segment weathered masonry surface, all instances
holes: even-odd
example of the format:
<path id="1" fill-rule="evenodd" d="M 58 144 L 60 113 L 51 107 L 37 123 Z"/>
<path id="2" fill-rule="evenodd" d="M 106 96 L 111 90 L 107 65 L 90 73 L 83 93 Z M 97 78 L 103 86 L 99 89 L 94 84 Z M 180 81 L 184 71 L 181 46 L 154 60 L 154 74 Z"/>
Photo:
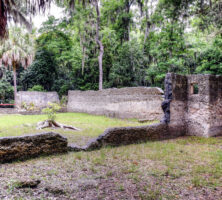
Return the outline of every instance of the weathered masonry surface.
<path id="1" fill-rule="evenodd" d="M 165 100 L 163 104 L 164 112 L 165 110 L 164 122 L 168 123 L 170 133 L 176 131 L 181 133 L 181 135 L 191 135 L 207 137 L 222 135 L 222 76 L 206 75 L 193 75 L 185 76 L 174 74 L 167 74 L 165 81 Z"/>
<path id="2" fill-rule="evenodd" d="M 67 108 L 68 112 L 80 112 L 98 115 L 104 115 L 109 117 L 126 118 L 132 118 L 154 120 L 159 120 L 162 118 L 163 114 L 161 107 L 163 91 L 159 88 L 137 87 L 132 88 L 110 89 L 105 89 L 101 91 L 69 91 Z"/>
<path id="3" fill-rule="evenodd" d="M 10 108 L 0 108 L 0 114 L 17 114 L 17 113 L 16 109 Z"/>
<path id="4" fill-rule="evenodd" d="M 98 137 L 89 142 L 86 146 L 80 146 L 73 144 L 68 145 L 67 139 L 60 135 L 55 133 L 49 133 L 26 136 L 6 138 L 0 138 L 0 163 L 9 162 L 19 159 L 25 159 L 43 155 L 58 153 L 64 153 L 68 151 L 89 151 L 102 148 L 104 146 L 116 146 L 148 141 L 151 140 L 160 140 L 179 137 L 185 135 L 193 135 L 207 137 L 222 135 L 222 77 L 209 75 L 196 75 L 184 76 L 170 73 L 166 75 L 165 84 L 165 99 L 162 104 L 164 112 L 164 116 L 161 123 L 137 127 L 119 127 L 107 129 Z M 130 104 L 132 111 L 137 109 L 135 102 L 140 98 L 147 102 L 147 99 L 143 95 L 147 95 L 145 88 L 138 88 L 142 96 L 138 95 L 138 90 L 133 89 L 137 97 L 132 97 L 134 93 L 130 90 L 125 89 L 109 91 L 108 89 L 102 92 L 88 92 L 81 94 L 81 92 L 70 92 L 71 99 L 69 99 L 69 104 L 77 102 L 82 110 L 88 101 L 92 109 L 94 102 L 97 109 L 100 103 L 104 106 L 105 102 L 115 108 L 115 101 L 118 105 L 119 101 L 123 107 L 127 101 L 131 100 L 135 103 Z M 160 95 L 158 89 L 149 88 L 154 96 L 152 99 L 156 99 L 155 94 Z M 95 114 L 104 114 L 107 108 L 103 107 L 100 113 Z M 75 96 L 79 100 L 72 101 Z M 115 94 L 113 100 L 110 96 Z M 126 95 L 131 91 L 131 95 Z M 111 113 L 116 110 L 109 111 Z M 86 100 L 83 98 L 90 98 Z M 94 97 L 89 97 L 89 95 Z"/>
<path id="5" fill-rule="evenodd" d="M 16 103 L 16 108 L 20 109 L 22 108 L 22 104 L 24 103 L 27 105 L 34 104 L 35 107 L 41 109 L 47 107 L 49 102 L 55 103 L 59 103 L 59 97 L 57 93 L 58 92 L 33 92 L 25 91 L 21 91 L 17 93 L 16 100 L 15 105 Z"/>
<path id="6" fill-rule="evenodd" d="M 42 155 L 48 155 L 60 153 L 66 153 L 67 151 L 67 139 L 60 135 L 55 133 L 50 132 L 48 133 L 43 133 L 32 135 L 16 137 L 10 137 L 0 138 L 0 163 L 12 162 L 13 161 L 18 160 L 22 160 L 36 157 Z"/>
<path id="7" fill-rule="evenodd" d="M 71 151 L 91 151 L 97 149 L 99 149 L 105 146 L 115 146 L 132 144 L 149 141 L 162 140 L 174 138 L 178 137 L 180 133 L 178 132 L 171 133 L 167 124 L 163 123 L 156 123 L 158 124 L 153 124 L 148 126 L 132 127 L 119 127 L 106 129 L 103 134 L 102 134 L 96 138 L 90 141 L 86 146 L 80 147 L 77 145 L 73 144 L 69 145 L 68 150 Z"/>
<path id="8" fill-rule="evenodd" d="M 170 73 L 166 75 L 165 82 L 165 99 L 162 104 L 162 107 L 164 111 L 164 116 L 161 123 L 147 126 L 136 127 L 116 128 L 107 129 L 104 133 L 92 141 L 85 147 L 79 147 L 75 145 L 70 145 L 68 150 L 75 151 L 86 151 L 100 148 L 107 145 L 115 146 L 135 143 L 143 141 L 168 139 L 186 135 L 190 135 L 206 137 L 217 136 L 222 135 L 222 76 L 202 75 L 194 75 L 184 76 Z"/>

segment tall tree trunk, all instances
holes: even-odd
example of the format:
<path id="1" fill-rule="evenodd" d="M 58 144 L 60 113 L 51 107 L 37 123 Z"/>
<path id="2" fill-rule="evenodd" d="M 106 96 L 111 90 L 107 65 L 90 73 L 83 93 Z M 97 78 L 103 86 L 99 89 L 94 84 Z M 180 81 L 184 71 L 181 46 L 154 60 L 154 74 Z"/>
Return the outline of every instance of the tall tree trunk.
<path id="1" fill-rule="evenodd" d="M 100 49 L 99 52 L 98 60 L 99 64 L 99 90 L 102 90 L 103 88 L 103 61 L 104 47 L 101 40 L 100 39 L 100 12 L 98 2 L 98 0 L 94 0 L 94 4 L 96 9 L 97 16 L 96 27 L 96 41 L 99 46 Z"/>
<path id="2" fill-rule="evenodd" d="M 204 0 L 200 0 L 200 7 L 202 15 L 203 13 L 204 8 L 203 10 L 204 3 Z"/>
<path id="3" fill-rule="evenodd" d="M 124 35 L 123 37 L 124 41 L 129 41 L 130 39 L 130 19 L 129 17 L 131 4 L 132 4 L 134 0 L 130 1 L 131 0 L 126 0 L 125 3 L 125 12 L 127 13 L 127 17 L 124 17 L 123 19 L 125 27 Z"/>
<path id="4" fill-rule="evenodd" d="M 146 27 L 144 39 L 144 47 L 145 45 L 145 44 L 149 35 L 149 30 L 150 32 L 149 27 L 150 29 L 149 24 L 149 22 L 147 22 L 146 25 Z"/>
<path id="5" fill-rule="evenodd" d="M 130 41 L 130 22 L 131 20 L 130 15 L 130 11 L 131 7 L 135 1 L 136 0 L 125 0 L 125 11 L 127 15 L 127 17 L 123 18 L 124 26 L 125 24 L 124 39 L 123 37 L 124 41 Z"/>
<path id="6" fill-rule="evenodd" d="M 149 14 L 148 5 L 147 4 L 144 6 L 148 6 L 147 7 L 145 11 L 146 21 L 146 27 L 144 39 L 144 47 L 146 42 L 146 41 L 148 37 L 149 37 L 151 24 L 149 20 L 150 20 L 150 15 L 151 15 L 153 14 Z M 150 7 L 152 13 L 152 2 L 151 4 L 151 9 Z"/>
<path id="7" fill-rule="evenodd" d="M 80 44 L 82 48 L 82 75 L 84 74 L 85 62 L 85 58 L 86 54 L 85 50 L 86 52 L 85 41 L 85 37 L 84 33 L 82 37 L 80 34 Z"/>
<path id="8" fill-rule="evenodd" d="M 16 64 L 17 63 L 13 62 L 13 74 L 14 88 L 14 100 L 16 100 L 17 88 L 17 84 L 16 71 Z"/>
<path id="9" fill-rule="evenodd" d="M 2 0 L 0 0 L 0 38 L 6 37 L 5 36 L 7 32 L 6 30 L 7 24 L 7 16 L 6 5 L 4 3 L 6 2 Z"/>
<path id="10" fill-rule="evenodd" d="M 86 57 L 85 52 L 85 46 L 82 46 L 82 53 L 83 53 L 82 57 L 83 55 L 82 60 L 82 76 L 84 74 L 85 62 L 85 55 Z"/>
<path id="11" fill-rule="evenodd" d="M 209 0 L 209 4 L 211 9 L 212 9 L 212 0 Z"/>

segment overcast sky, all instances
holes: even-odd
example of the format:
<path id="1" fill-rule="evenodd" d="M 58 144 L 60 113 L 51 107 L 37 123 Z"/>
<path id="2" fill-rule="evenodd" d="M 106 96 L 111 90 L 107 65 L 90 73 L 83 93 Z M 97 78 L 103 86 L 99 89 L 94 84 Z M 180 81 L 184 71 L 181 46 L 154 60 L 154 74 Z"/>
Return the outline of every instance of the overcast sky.
<path id="1" fill-rule="evenodd" d="M 49 18 L 47 17 L 52 15 L 56 17 L 54 18 L 59 18 L 63 16 L 62 9 L 58 7 L 54 4 L 51 4 L 51 6 L 50 10 L 48 10 L 44 13 L 46 14 L 40 14 L 36 16 L 33 18 L 33 22 L 35 27 L 40 28 L 42 23 L 48 19 Z"/>

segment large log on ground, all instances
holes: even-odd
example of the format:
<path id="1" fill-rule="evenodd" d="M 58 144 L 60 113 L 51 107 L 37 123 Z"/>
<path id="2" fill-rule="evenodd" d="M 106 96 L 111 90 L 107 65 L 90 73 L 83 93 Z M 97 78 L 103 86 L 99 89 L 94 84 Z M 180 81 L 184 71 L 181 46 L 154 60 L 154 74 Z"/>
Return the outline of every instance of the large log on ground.
<path id="1" fill-rule="evenodd" d="M 36 157 L 42 155 L 48 155 L 60 153 L 66 153 L 67 151 L 67 145 L 68 143 L 66 138 L 56 133 L 50 132 L 46 133 L 42 133 L 33 135 L 22 136 L 16 137 L 10 137 L 0 138 L 0 163 L 12 162 L 13 161 L 18 160 L 22 160 Z"/>

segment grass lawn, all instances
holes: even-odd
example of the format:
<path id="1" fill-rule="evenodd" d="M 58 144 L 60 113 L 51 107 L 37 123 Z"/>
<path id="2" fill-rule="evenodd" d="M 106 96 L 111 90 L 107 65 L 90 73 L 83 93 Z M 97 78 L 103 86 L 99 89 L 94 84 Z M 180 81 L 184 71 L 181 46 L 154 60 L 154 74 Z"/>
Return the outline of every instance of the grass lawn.
<path id="1" fill-rule="evenodd" d="M 97 151 L 72 153 L 38 158 L 26 161 L 0 165 L 0 199 L 78 199 L 87 199 L 91 200 L 98 199 L 138 199 L 157 200 L 161 199 L 208 200 L 222 200 L 222 138 L 212 138 L 184 137 L 179 139 L 161 141 L 149 142 L 113 148 L 107 147 Z M 140 125 L 134 120 L 120 120 L 97 116 L 93 116 L 85 114 L 79 114 L 67 113 L 58 115 L 57 121 L 66 124 L 70 124 L 83 130 L 78 132 L 71 131 L 55 130 L 69 138 L 69 142 L 74 142 L 80 144 L 84 144 L 90 139 L 99 135 L 108 127 L 121 126 L 135 126 Z M 10 115 L 2 115 L 0 118 L 0 136 L 9 136 L 40 132 L 35 129 L 35 124 L 39 121 L 46 119 L 45 115 L 32 116 Z M 36 189 L 15 189 L 18 182 L 22 180 L 29 180 L 36 179 L 42 181 Z"/>
<path id="2" fill-rule="evenodd" d="M 135 120 L 131 119 L 132 120 L 121 120 L 112 118 L 108 118 L 103 116 L 95 116 L 87 114 L 79 113 L 62 113 L 57 115 L 56 121 L 63 124 L 72 125 L 82 130 L 80 131 L 71 131 L 59 129 L 52 129 L 36 130 L 36 124 L 41 121 L 47 120 L 47 115 L 0 115 L 0 137 L 15 136 L 30 134 L 35 134 L 35 133 L 52 131 L 57 132 L 67 137 L 70 143 L 77 143 L 80 145 L 84 144 L 89 140 L 103 133 L 106 128 L 115 127 L 137 126 L 141 126 L 141 123 L 139 123 Z M 142 125 L 150 124 L 151 123 L 146 123 Z"/>

